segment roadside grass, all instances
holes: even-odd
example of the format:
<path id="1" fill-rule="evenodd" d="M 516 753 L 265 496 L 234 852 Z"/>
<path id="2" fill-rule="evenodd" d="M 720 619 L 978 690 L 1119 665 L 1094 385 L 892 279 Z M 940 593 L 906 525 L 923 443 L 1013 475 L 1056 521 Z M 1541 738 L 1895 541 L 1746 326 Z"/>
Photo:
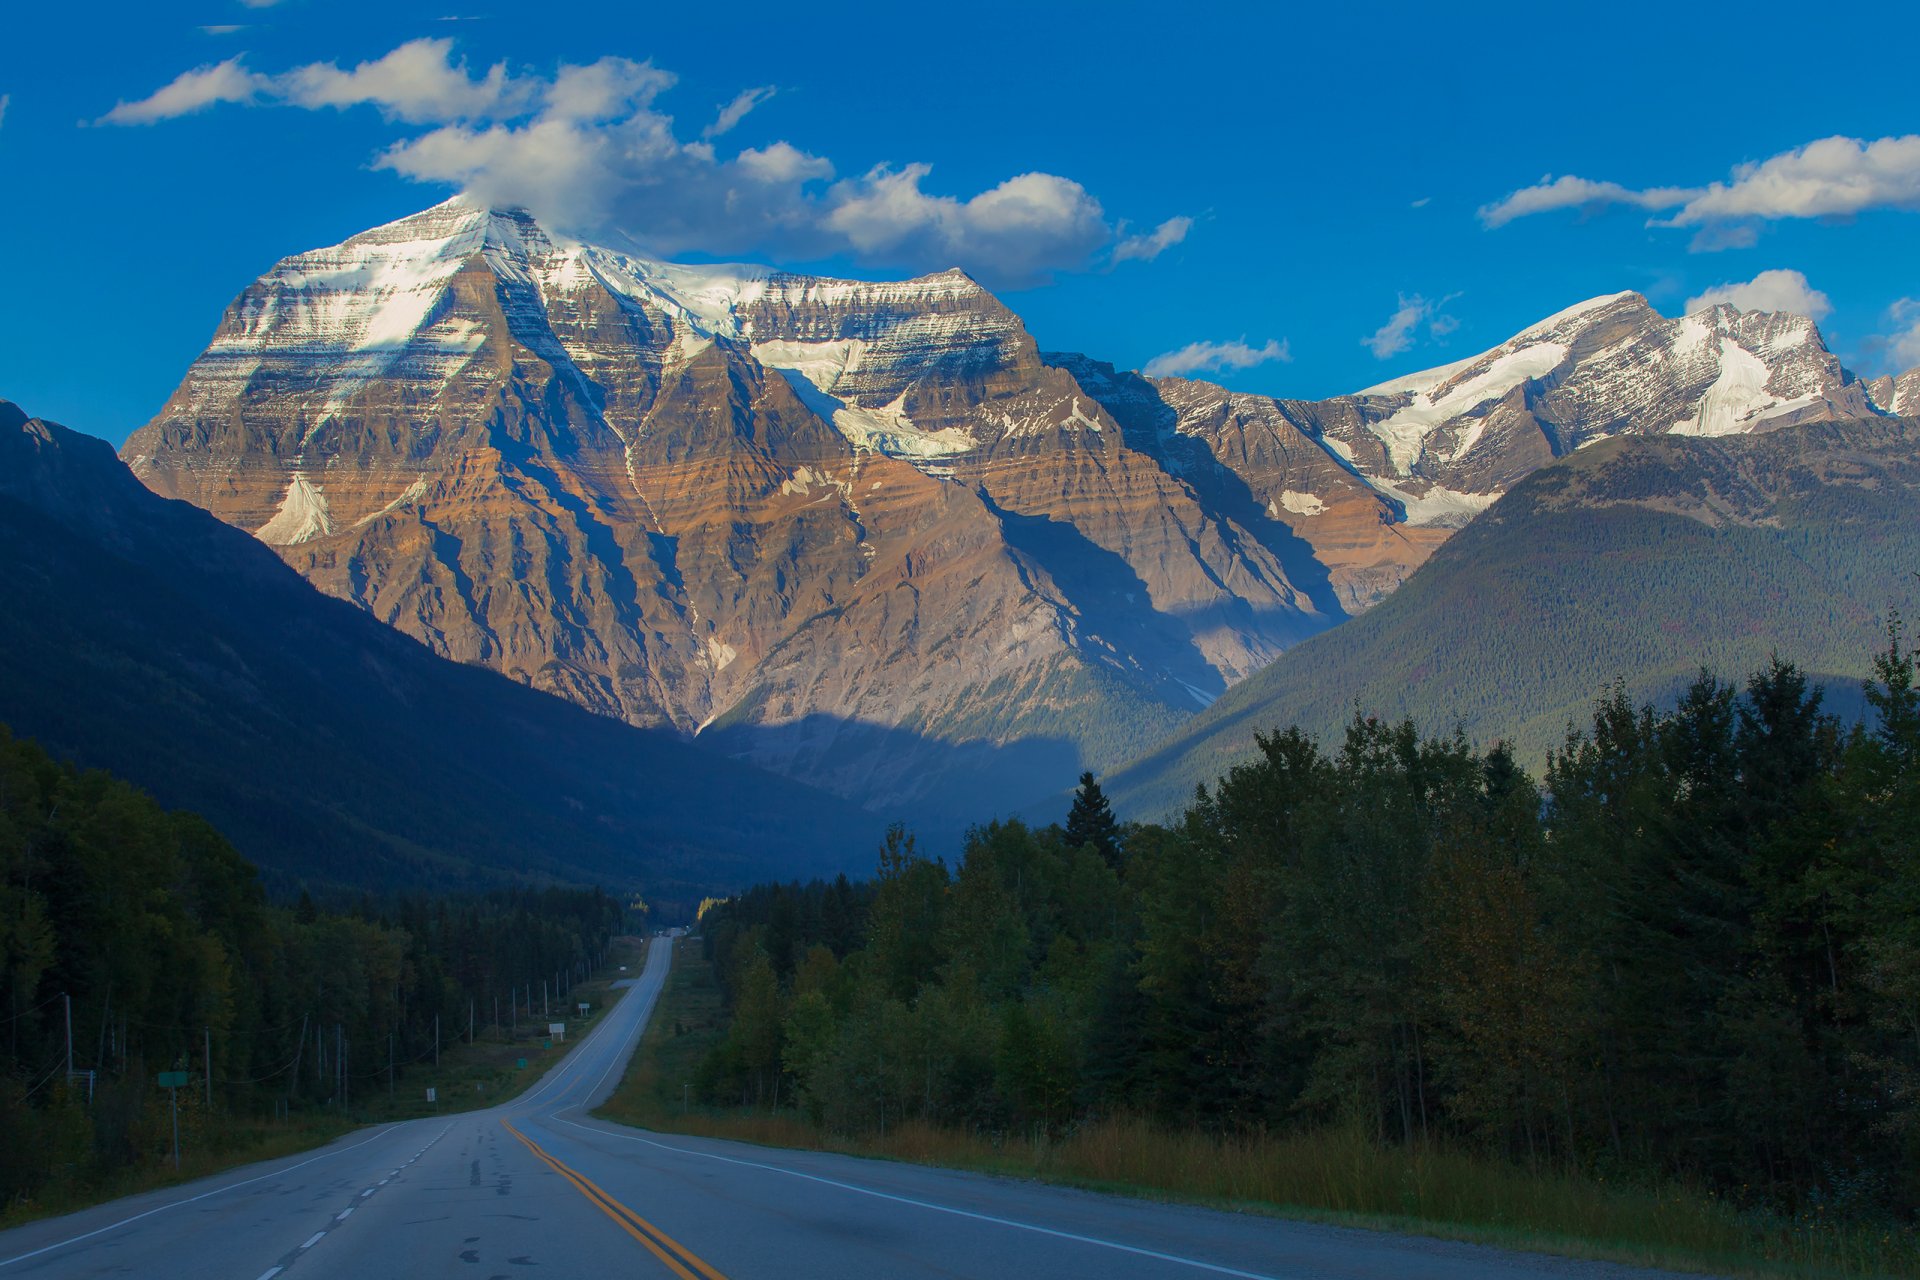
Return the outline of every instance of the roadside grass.
<path id="1" fill-rule="evenodd" d="M 1823 1212 L 1791 1218 L 1745 1210 L 1691 1187 L 1618 1184 L 1587 1175 L 1532 1169 L 1434 1144 L 1383 1149 L 1362 1132 L 1334 1127 L 1306 1133 L 1227 1136 L 1166 1129 L 1139 1118 L 1115 1117 L 1080 1127 L 1063 1137 L 963 1131 L 910 1121 L 880 1134 L 847 1135 L 821 1131 L 793 1110 L 768 1111 L 689 1105 L 687 1087 L 705 1053 L 725 1039 L 726 1013 L 697 939 L 677 942 L 672 970 L 625 1080 L 599 1113 L 607 1118 L 656 1130 L 966 1169 L 1110 1192 L 1363 1228 L 1390 1230 L 1629 1264 L 1756 1277 L 1920 1277 L 1920 1239 L 1911 1227 L 1828 1220 Z"/>
<path id="2" fill-rule="evenodd" d="M 389 1092 L 385 1064 L 354 1077 L 346 1109 L 297 1109 L 284 1119 L 207 1111 L 198 1092 L 181 1091 L 181 1168 L 172 1168 L 169 1116 L 163 1099 L 158 1122 L 168 1130 L 167 1144 L 138 1166 L 105 1173 L 95 1172 L 52 1185 L 37 1197 L 8 1204 L 0 1212 L 0 1230 L 76 1211 L 119 1198 L 179 1185 L 241 1166 L 310 1151 L 359 1128 L 486 1108 L 517 1097 L 594 1027 L 626 990 L 611 987 L 616 980 L 638 977 L 646 959 L 647 938 L 615 938 L 603 969 L 569 993 L 568 1004 L 589 1003 L 589 1017 L 555 1011 L 551 1020 L 567 1022 L 566 1041 L 545 1045 L 545 1019 L 536 1008 L 531 1021 L 523 1019 L 516 1039 L 510 1027 L 478 1026 L 472 1045 L 460 1034 L 443 1042 L 437 1067 L 430 1050 L 396 1067 L 393 1091 Z M 437 1102 L 425 1101 L 428 1087 L 436 1090 Z"/>

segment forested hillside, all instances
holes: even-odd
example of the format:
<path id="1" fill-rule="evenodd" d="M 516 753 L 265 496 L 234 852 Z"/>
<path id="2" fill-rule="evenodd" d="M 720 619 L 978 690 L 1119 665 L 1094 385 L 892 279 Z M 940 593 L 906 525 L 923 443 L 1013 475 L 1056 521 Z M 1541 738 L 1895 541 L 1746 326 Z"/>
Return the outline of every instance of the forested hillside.
<path id="1" fill-rule="evenodd" d="M 283 890 L 310 885 L 476 889 L 504 883 L 609 883 L 683 901 L 790 869 L 831 870 L 885 825 L 847 802 L 659 733 L 616 723 L 482 669 L 438 658 L 361 610 L 321 595 L 254 539 L 185 503 L 160 499 L 138 483 L 103 442 L 33 419 L 0 403 L 0 717 L 62 758 L 112 772 L 212 821 Z"/>
<path id="2" fill-rule="evenodd" d="M 1107 1116 L 1144 1115 L 1169 1128 L 1229 1134 L 1356 1126 L 1384 1147 L 1441 1142 L 1528 1165 L 1607 1179 L 1681 1180 L 1758 1211 L 1831 1214 L 1911 1228 L 1920 1205 L 1920 704 L 1915 665 L 1896 624 L 1872 668 L 1873 731 L 1842 727 L 1801 670 L 1769 662 L 1739 686 L 1699 673 L 1669 710 L 1638 705 L 1617 687 L 1554 750 L 1539 782 L 1503 746 L 1482 752 L 1460 736 L 1423 737 L 1412 722 L 1357 718 L 1327 747 L 1295 729 L 1275 733 L 1168 826 L 1117 826 L 1088 778 L 1065 830 L 999 822 L 975 831 L 957 867 L 920 857 L 900 832 L 887 843 L 874 883 L 766 886 L 706 913 L 705 942 L 733 1012 L 729 1034 L 702 1067 L 698 1087 L 712 1103 L 792 1107 L 830 1131 L 861 1134 L 917 1119 L 982 1133 L 1062 1134 Z"/>
<path id="3" fill-rule="evenodd" d="M 1531 475 L 1444 546 L 1391 597 L 1361 616 L 1298 646 L 1237 686 L 1156 749 L 1108 778 L 1108 790 L 1123 815 L 1157 819 L 1179 811 L 1195 788 L 1255 753 L 1255 736 L 1291 724 L 1330 739 L 1354 713 L 1415 720 L 1436 733 L 1460 725 L 1477 741 L 1503 740 L 1533 770 L 1616 677 L 1625 679 L 1631 697 L 1669 705 L 1703 664 L 1722 671 L 1750 670 L 1776 652 L 1813 677 L 1846 688 L 1867 675 L 1866 660 L 1892 603 L 1909 598 L 1920 557 L 1920 524 L 1912 516 L 1920 488 L 1920 420 L 1879 420 L 1798 426 L 1754 437 L 1618 439 L 1598 444 Z"/>
<path id="4" fill-rule="evenodd" d="M 255 869 L 200 817 L 165 811 L 142 792 L 101 772 L 80 773 L 0 729 L 0 954 L 5 1003 L 0 1012 L 0 1212 L 53 1186 L 71 1191 L 159 1161 L 168 1144 L 168 1099 L 154 1084 L 158 1071 L 187 1071 L 192 1087 L 181 1097 L 191 1142 L 202 1143 L 238 1119 L 329 1107 L 343 1111 L 352 1097 L 381 1090 L 478 1023 L 533 1000 L 551 983 L 556 996 L 581 977 L 627 918 L 624 906 L 597 889 L 500 890 L 478 896 L 365 899 L 348 909 L 268 902 Z"/>

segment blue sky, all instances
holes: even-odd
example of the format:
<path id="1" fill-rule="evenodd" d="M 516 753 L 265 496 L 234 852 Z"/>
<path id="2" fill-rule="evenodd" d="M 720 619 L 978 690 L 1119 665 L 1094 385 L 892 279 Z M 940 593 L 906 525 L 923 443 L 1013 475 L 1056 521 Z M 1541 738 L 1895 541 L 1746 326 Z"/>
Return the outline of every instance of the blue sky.
<path id="1" fill-rule="evenodd" d="M 17 5 L 0 40 L 0 231 L 8 248 L 0 320 L 0 398 L 117 441 L 159 408 L 236 293 L 277 259 L 414 211 L 471 184 L 599 240 L 622 236 L 684 260 L 751 260 L 877 278 L 960 264 L 997 288 L 1047 348 L 1083 350 L 1126 367 L 1192 368 L 1238 389 L 1317 398 L 1474 353 L 1575 300 L 1635 288 L 1669 315 L 1729 284 L 1735 301 L 1811 306 L 1848 366 L 1868 375 L 1920 364 L 1920 114 L 1905 76 L 1881 73 L 1920 37 L 1920 5 L 1685 5 L 1316 7 L 1056 4 L 758 6 L 385 0 L 171 0 L 166 4 Z"/>

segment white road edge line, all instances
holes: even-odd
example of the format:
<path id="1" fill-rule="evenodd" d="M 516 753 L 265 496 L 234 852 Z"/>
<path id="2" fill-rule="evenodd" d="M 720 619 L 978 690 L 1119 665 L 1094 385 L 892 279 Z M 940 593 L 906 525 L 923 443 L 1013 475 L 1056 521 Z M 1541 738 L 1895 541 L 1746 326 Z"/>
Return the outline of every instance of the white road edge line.
<path id="1" fill-rule="evenodd" d="M 264 1272 L 256 1280 L 272 1280 L 285 1269 L 281 1266 L 276 1265 Z"/>
<path id="2" fill-rule="evenodd" d="M 590 1133 L 640 1143 L 673 1152 L 785 1175 L 888 1201 L 1108 1249 L 1247 1280 L 1276 1280 L 1275 1277 L 1120 1243 L 879 1191 L 785 1168 L 678 1147 L 644 1138 L 579 1124 L 556 1116 L 550 1117 L 558 1122 Z"/>
<path id="3" fill-rule="evenodd" d="M 324 1231 L 320 1231 L 313 1234 L 309 1239 L 299 1246 L 299 1251 L 304 1251 L 310 1249 L 328 1234 Z"/>
<path id="4" fill-rule="evenodd" d="M 162 1205 L 98 1229 L 25 1253 L 0 1261 L 0 1268 L 44 1254 L 117 1229 L 166 1210 L 197 1202 L 206 1198 L 289 1173 L 304 1166 L 369 1144 L 380 1139 L 401 1126 L 394 1125 L 353 1146 L 323 1153 L 296 1164 L 242 1181 L 219 1187 L 189 1198 Z"/>
<path id="5" fill-rule="evenodd" d="M 595 1044 L 606 1030 L 613 1025 L 611 1020 L 599 1024 L 587 1038 L 579 1043 L 569 1056 L 556 1066 L 554 1076 L 533 1093 L 524 1098 L 515 1100 L 505 1105 L 517 1109 L 527 1108 L 557 1085 L 577 1083 L 560 1072 L 559 1068 L 570 1062 L 586 1058 L 588 1046 Z M 610 1062 L 588 1093 L 589 1098 L 611 1071 L 614 1062 Z M 627 994 L 620 1003 L 624 1005 L 638 990 L 637 985 L 626 989 Z M 662 970 L 662 984 L 671 964 L 671 945 L 667 949 L 667 967 Z M 646 979 L 645 967 L 635 984 Z M 617 1062 L 620 1054 L 617 1049 L 612 1060 Z M 647 1019 L 642 1019 L 639 1029 L 643 1029 Z M 648 962 L 651 966 L 651 949 Z M 632 1038 L 633 1033 L 629 1032 L 628 1039 Z"/>

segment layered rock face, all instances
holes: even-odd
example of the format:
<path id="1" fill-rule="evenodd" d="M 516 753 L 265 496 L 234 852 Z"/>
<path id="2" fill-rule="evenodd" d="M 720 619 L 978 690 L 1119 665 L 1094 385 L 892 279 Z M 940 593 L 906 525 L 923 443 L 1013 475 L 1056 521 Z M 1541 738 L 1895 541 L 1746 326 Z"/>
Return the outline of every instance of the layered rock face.
<path id="1" fill-rule="evenodd" d="M 1632 294 L 1578 306 L 1471 360 L 1332 401 L 1285 401 L 1120 372 L 1082 356 L 1042 355 L 1016 316 L 958 271 L 890 284 L 840 281 L 746 267 L 672 266 L 554 237 L 526 216 L 455 201 L 282 263 L 241 294 L 167 406 L 123 451 L 144 482 L 254 533 L 310 579 L 451 657 L 486 665 L 611 716 L 714 738 L 724 749 L 876 805 L 938 804 L 979 813 L 1127 757 L 1296 642 L 1372 605 L 1505 487 L 1549 459 L 1619 431 L 1739 431 L 1870 409 L 1866 391 L 1827 354 L 1809 320 L 1720 310 L 1669 322 Z"/>
<path id="2" fill-rule="evenodd" d="M 255 533 L 310 579 L 454 658 L 479 662 L 629 722 L 721 731 L 730 749 L 881 805 L 937 795 L 956 782 L 1047 787 L 1081 763 L 1117 758 L 1338 615 L 1318 608 L 1266 546 L 1139 450 L 1070 374 L 1041 362 L 1019 319 L 959 272 L 888 285 L 835 281 L 747 269 L 676 267 L 555 240 L 526 217 L 452 203 L 281 264 L 240 296 L 168 405 L 124 450 L 144 482 Z"/>

